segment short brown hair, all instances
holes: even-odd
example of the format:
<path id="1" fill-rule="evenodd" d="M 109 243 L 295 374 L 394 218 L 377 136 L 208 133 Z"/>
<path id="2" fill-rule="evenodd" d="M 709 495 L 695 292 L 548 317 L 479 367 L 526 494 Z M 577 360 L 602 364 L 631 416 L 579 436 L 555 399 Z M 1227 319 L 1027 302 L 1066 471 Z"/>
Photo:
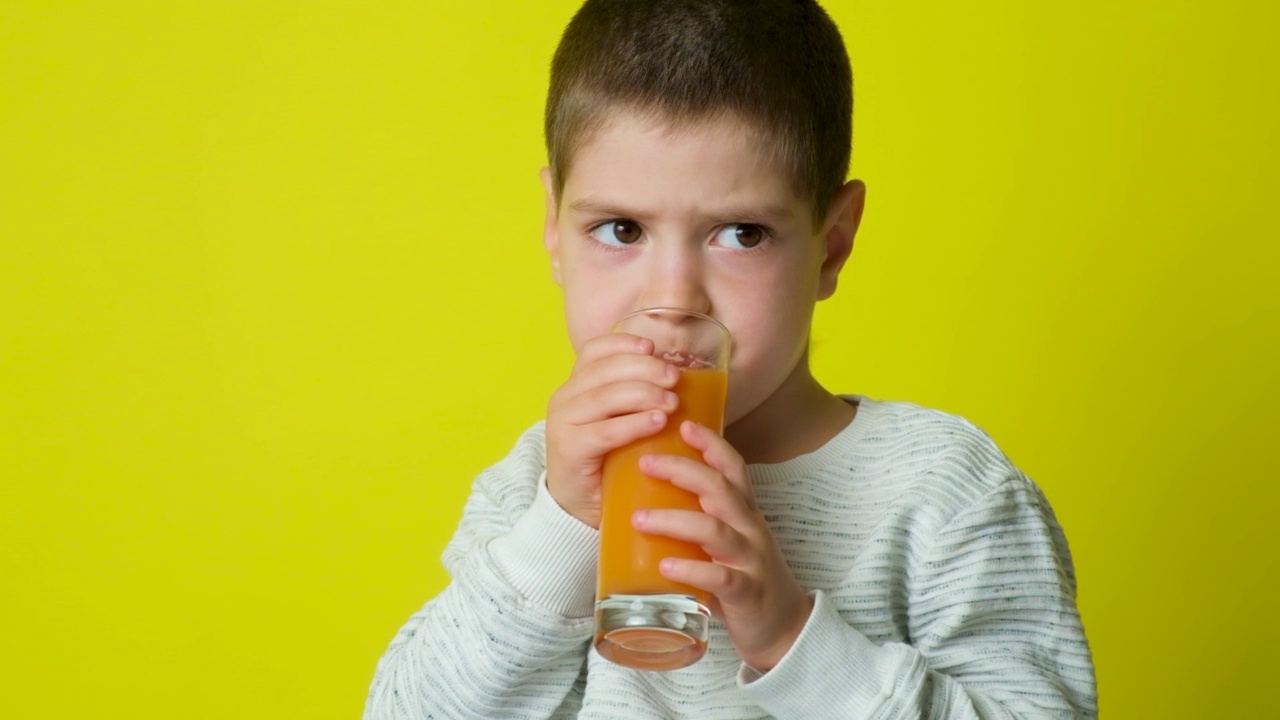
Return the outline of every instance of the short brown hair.
<path id="1" fill-rule="evenodd" d="M 568 24 L 553 59 L 545 119 L 546 144 L 556 198 L 560 197 L 574 151 L 616 111 L 622 109 L 650 115 L 676 126 L 727 116 L 746 120 L 767 139 L 771 150 L 790 171 L 796 193 L 809 199 L 817 222 L 848 174 L 852 134 L 852 75 L 844 43 L 832 19 L 812 0 L 587 0 Z"/>

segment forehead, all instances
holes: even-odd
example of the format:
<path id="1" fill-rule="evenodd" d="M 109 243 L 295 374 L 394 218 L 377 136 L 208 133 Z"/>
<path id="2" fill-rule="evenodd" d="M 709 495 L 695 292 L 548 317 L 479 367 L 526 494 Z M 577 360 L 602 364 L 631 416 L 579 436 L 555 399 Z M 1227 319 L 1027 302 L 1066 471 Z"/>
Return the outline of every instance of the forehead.
<path id="1" fill-rule="evenodd" d="M 583 197 L 602 198 L 614 202 L 643 202 L 664 207 L 689 209 L 755 205 L 783 206 L 803 212 L 806 203 L 795 190 L 792 174 L 762 133 L 753 125 L 730 116 L 679 122 L 633 113 L 615 113 L 583 138 L 574 155 L 563 183 L 563 199 L 572 205 Z"/>

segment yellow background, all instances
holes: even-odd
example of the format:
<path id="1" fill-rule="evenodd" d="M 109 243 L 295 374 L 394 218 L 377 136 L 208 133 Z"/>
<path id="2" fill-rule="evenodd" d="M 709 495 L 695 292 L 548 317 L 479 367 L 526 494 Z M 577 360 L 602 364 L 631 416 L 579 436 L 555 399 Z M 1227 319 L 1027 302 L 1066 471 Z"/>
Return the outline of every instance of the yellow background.
<path id="1" fill-rule="evenodd" d="M 0 12 L 0 717 L 349 718 L 359 715 L 376 660 L 400 624 L 447 581 L 438 561 L 475 472 L 500 458 L 566 374 L 570 356 L 540 244 L 540 119 L 549 55 L 576 2 L 7 2 Z M 840 294 L 822 307 L 815 333 L 817 371 L 831 388 L 958 411 L 986 428 L 1051 497 L 1076 551 L 1081 606 L 1096 658 L 1104 716 L 1114 718 L 1275 717 L 1272 688 L 1277 671 L 1276 456 L 1279 114 L 1275 3 L 1253 2 L 829 2 L 851 49 L 857 83 L 854 173 L 870 185 L 866 220 Z"/>

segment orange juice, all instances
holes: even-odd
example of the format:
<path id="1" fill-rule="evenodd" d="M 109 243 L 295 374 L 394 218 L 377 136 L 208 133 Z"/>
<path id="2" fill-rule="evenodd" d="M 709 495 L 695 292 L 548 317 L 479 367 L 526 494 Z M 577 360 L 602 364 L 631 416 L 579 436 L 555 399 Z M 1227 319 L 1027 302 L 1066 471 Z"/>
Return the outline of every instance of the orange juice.
<path id="1" fill-rule="evenodd" d="M 639 470 L 639 458 L 646 454 L 668 454 L 684 456 L 702 462 L 701 453 L 688 446 L 680 436 L 680 426 L 686 418 L 722 433 L 727 380 L 726 372 L 710 369 L 684 369 L 674 391 L 679 396 L 679 405 L 661 432 L 613 451 L 607 456 L 603 467 L 602 508 L 597 598 L 601 600 L 613 595 L 675 594 L 690 596 L 706 607 L 710 599 L 704 591 L 662 577 L 658 569 L 659 561 L 668 557 L 705 560 L 709 558 L 699 546 L 673 539 L 642 534 L 632 528 L 631 517 L 637 509 L 676 509 L 701 510 L 697 495 L 673 486 L 669 481 L 650 478 Z"/>

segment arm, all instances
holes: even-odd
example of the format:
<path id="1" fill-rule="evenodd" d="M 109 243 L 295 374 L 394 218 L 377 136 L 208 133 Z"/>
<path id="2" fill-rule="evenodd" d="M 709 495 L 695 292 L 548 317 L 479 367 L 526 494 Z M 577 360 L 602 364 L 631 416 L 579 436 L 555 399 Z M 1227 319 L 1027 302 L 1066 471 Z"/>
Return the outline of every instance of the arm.
<path id="1" fill-rule="evenodd" d="M 676 397 L 666 390 L 678 380 L 678 371 L 652 355 L 653 341 L 624 334 L 607 334 L 584 343 L 569 379 L 551 396 L 545 425 L 527 433 L 510 456 L 478 479 L 458 532 L 445 551 L 445 564 L 454 581 L 401 630 L 380 662 L 367 705 L 366 720 L 433 717 L 468 718 L 527 718 L 572 717 L 583 696 L 586 649 L 593 630 L 593 606 L 603 456 L 610 450 L 660 430 Z"/>
<path id="2" fill-rule="evenodd" d="M 765 675 L 744 667 L 738 680 L 763 708 L 779 718 L 909 718 L 913 719 L 1093 718 L 1098 714 L 1092 663 L 1075 602 L 1075 578 L 1065 538 L 1041 493 L 1024 477 L 1016 473 L 949 521 L 912 556 L 908 584 L 908 624 L 913 644 L 889 643 L 877 645 L 841 619 L 831 601 L 821 592 L 815 594 L 815 607 L 802 633 L 782 661 Z"/>
<path id="3" fill-rule="evenodd" d="M 572 695 L 583 666 L 592 629 L 591 609 L 598 533 L 562 511 L 542 485 L 542 433 L 537 429 L 526 434 L 509 457 L 477 478 L 458 530 L 444 552 L 444 563 L 453 580 L 447 588 L 412 617 L 393 640 L 377 667 L 365 712 L 366 720 L 383 720 L 436 717 L 465 718 L 549 718 L 576 704 Z"/>

